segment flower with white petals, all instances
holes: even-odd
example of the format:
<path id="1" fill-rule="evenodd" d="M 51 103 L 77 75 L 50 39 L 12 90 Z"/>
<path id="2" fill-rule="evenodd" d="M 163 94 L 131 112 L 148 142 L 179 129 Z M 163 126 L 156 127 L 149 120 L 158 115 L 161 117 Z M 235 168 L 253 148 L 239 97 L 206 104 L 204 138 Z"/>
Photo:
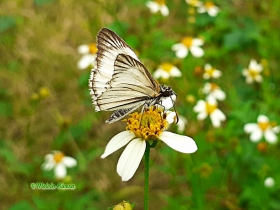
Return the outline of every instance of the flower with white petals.
<path id="1" fill-rule="evenodd" d="M 203 77 L 204 79 L 217 78 L 221 77 L 222 73 L 221 71 L 214 68 L 209 64 L 205 64 L 204 68 L 205 72 L 204 71 Z"/>
<path id="2" fill-rule="evenodd" d="M 85 45 L 80 45 L 78 48 L 78 53 L 82 55 L 81 59 L 78 61 L 77 66 L 78 68 L 82 70 L 88 68 L 88 67 L 93 65 L 95 61 L 97 50 L 98 52 L 96 44 L 92 43 L 93 44 Z"/>
<path id="3" fill-rule="evenodd" d="M 146 6 L 149 8 L 152 13 L 156 13 L 159 12 L 164 16 L 168 16 L 169 14 L 169 10 L 167 6 L 166 5 L 165 0 L 156 0 L 154 1 L 150 1 L 146 2 Z"/>
<path id="4" fill-rule="evenodd" d="M 265 187 L 270 188 L 274 187 L 275 183 L 274 179 L 271 177 L 267 177 L 264 182 Z"/>
<path id="5" fill-rule="evenodd" d="M 252 142 L 256 142 L 260 141 L 263 135 L 267 142 L 272 144 L 277 142 L 277 137 L 276 133 L 279 133 L 280 129 L 280 127 L 278 126 L 276 126 L 276 124 L 269 121 L 268 117 L 264 115 L 259 115 L 257 121 L 257 123 L 249 123 L 244 126 L 244 131 L 247 133 L 251 133 L 249 138 Z"/>
<path id="6" fill-rule="evenodd" d="M 197 13 L 203 13 L 207 12 L 209 14 L 207 15 L 213 16 L 211 17 L 217 16 L 218 12 L 219 12 L 219 8 L 212 2 L 208 1 L 208 2 L 203 3 L 205 4 L 200 5 L 197 11 L 199 12 Z"/>
<path id="7" fill-rule="evenodd" d="M 206 97 L 211 97 L 217 100 L 223 101 L 226 97 L 226 95 L 224 91 L 222 91 L 220 87 L 215 83 L 205 83 L 204 88 L 203 86 L 202 92 L 208 96 Z"/>
<path id="8" fill-rule="evenodd" d="M 196 57 L 201 57 L 204 55 L 204 51 L 203 50 L 200 46 L 202 46 L 204 43 L 205 42 L 201 39 L 200 38 L 184 37 L 180 43 L 175 44 L 172 46 L 172 50 L 175 51 L 176 56 L 179 58 L 185 58 L 188 54 L 189 50 L 193 56 Z"/>
<path id="9" fill-rule="evenodd" d="M 263 79 L 260 73 L 262 72 L 263 68 L 262 64 L 258 64 L 256 60 L 252 59 L 251 59 L 248 70 L 247 68 L 243 69 L 242 73 L 246 78 L 246 83 L 251 84 L 255 81 L 260 83 L 261 81 L 262 83 Z"/>
<path id="10" fill-rule="evenodd" d="M 162 63 L 159 67 L 154 73 L 154 77 L 158 79 L 159 78 L 168 79 L 170 77 L 181 77 L 182 75 L 181 71 L 175 66 L 170 63 Z"/>
<path id="11" fill-rule="evenodd" d="M 45 161 L 42 166 L 42 169 L 48 171 L 54 169 L 54 173 L 56 178 L 58 179 L 62 179 L 66 177 L 67 173 L 66 169 L 67 167 L 69 168 L 73 167 L 77 165 L 77 161 L 74 158 L 66 156 L 61 152 L 59 151 L 52 151 L 52 154 L 47 154 L 45 157 Z"/>
<path id="12" fill-rule="evenodd" d="M 209 114 L 212 123 L 214 127 L 220 127 L 221 123 L 221 121 L 225 121 L 226 119 L 226 117 L 220 109 L 218 109 L 217 101 L 212 98 L 208 98 L 206 101 L 202 100 L 199 100 L 195 106 L 194 109 L 194 111 L 198 113 L 197 119 L 200 120 L 204 120 Z"/>
<path id="13" fill-rule="evenodd" d="M 198 0 L 185 0 L 187 4 L 193 6 L 194 7 L 198 7 L 202 5 L 202 2 Z"/>
<path id="14" fill-rule="evenodd" d="M 104 158 L 111 154 L 122 147 L 127 145 L 120 157 L 117 166 L 117 172 L 121 177 L 123 181 L 127 181 L 132 178 L 136 171 L 140 163 L 145 151 L 147 145 L 151 141 L 162 141 L 166 144 L 173 149 L 183 153 L 192 153 L 197 150 L 197 146 L 195 142 L 192 138 L 165 131 L 168 126 L 168 124 L 174 121 L 174 115 L 170 118 L 165 114 L 161 108 L 157 107 L 150 107 L 143 112 L 143 114 L 137 112 L 130 114 L 130 118 L 127 119 L 127 125 L 126 130 L 118 134 L 111 139 L 107 145 L 105 151 L 101 157 Z M 170 121 L 168 123 L 168 117 Z"/>

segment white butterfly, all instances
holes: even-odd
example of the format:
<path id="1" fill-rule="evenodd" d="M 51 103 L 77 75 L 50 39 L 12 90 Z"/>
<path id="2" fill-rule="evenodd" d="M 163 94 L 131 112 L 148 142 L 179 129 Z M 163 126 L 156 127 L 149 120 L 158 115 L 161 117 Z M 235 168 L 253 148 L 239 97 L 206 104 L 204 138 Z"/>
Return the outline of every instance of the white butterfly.
<path id="1" fill-rule="evenodd" d="M 115 111 L 106 122 L 108 123 L 112 123 L 121 119 L 130 113 L 141 107 L 149 107 L 153 105 L 164 105 L 164 109 L 169 109 L 174 106 L 174 102 L 176 99 L 176 94 L 170 87 L 158 84 L 130 47 L 126 43 L 125 41 L 112 31 L 106 28 L 102 28 L 98 33 L 97 38 L 97 46 L 98 50 L 97 55 L 93 69 L 92 69 L 89 81 L 90 92 L 95 110 L 96 111 Z M 167 101 L 169 99 L 169 105 L 165 105 Z"/>

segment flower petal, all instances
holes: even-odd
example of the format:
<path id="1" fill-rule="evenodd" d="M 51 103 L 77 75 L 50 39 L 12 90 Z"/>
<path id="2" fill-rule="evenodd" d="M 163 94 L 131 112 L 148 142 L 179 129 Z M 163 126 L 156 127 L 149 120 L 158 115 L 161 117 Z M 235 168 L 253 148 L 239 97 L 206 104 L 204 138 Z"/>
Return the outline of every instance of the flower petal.
<path id="1" fill-rule="evenodd" d="M 190 49 L 191 52 L 194 57 L 201 57 L 205 54 L 204 53 L 203 49 L 197 46 L 192 46 Z"/>
<path id="2" fill-rule="evenodd" d="M 223 122 L 226 118 L 226 116 L 220 111 L 222 110 L 216 109 L 210 116 L 210 118 L 214 127 L 220 127 L 221 123 L 222 120 Z"/>
<path id="3" fill-rule="evenodd" d="M 197 150 L 197 146 L 194 140 L 191 138 L 187 136 L 179 135 L 171 132 L 165 131 L 159 136 L 160 141 L 161 140 L 170 147 L 175 150 L 184 153 L 192 153 L 196 151 Z"/>
<path id="4" fill-rule="evenodd" d="M 204 41 L 202 39 L 198 38 L 194 38 L 192 41 L 194 46 L 200 46 L 204 44 Z"/>
<path id="5" fill-rule="evenodd" d="M 250 133 L 254 132 L 254 131 L 259 129 L 259 128 L 258 124 L 254 123 L 247 123 L 249 124 L 245 124 L 244 129 L 244 130 L 246 133 Z"/>
<path id="6" fill-rule="evenodd" d="M 198 7 L 197 11 L 198 13 L 202 13 L 206 12 L 206 8 L 203 6 L 199 7 Z"/>
<path id="7" fill-rule="evenodd" d="M 82 69 L 86 69 L 88 67 L 93 64 L 96 57 L 96 55 L 88 54 L 85 55 L 84 54 L 78 62 L 77 65 L 78 68 L 82 70 Z"/>
<path id="8" fill-rule="evenodd" d="M 275 133 L 270 129 L 267 129 L 264 133 L 265 138 L 267 142 L 273 144 L 277 142 L 277 137 Z"/>
<path id="9" fill-rule="evenodd" d="M 259 128 L 255 130 L 251 133 L 250 138 L 250 140 L 253 142 L 257 142 L 261 140 L 263 134 L 261 129 Z"/>
<path id="10" fill-rule="evenodd" d="M 54 168 L 55 164 L 55 162 L 54 161 L 51 161 L 43 163 L 41 167 L 43 168 L 41 169 L 48 171 Z"/>
<path id="11" fill-rule="evenodd" d="M 212 8 L 208 10 L 208 14 L 213 17 L 217 16 L 218 12 L 219 12 L 219 8 L 215 6 L 212 7 Z"/>
<path id="12" fill-rule="evenodd" d="M 188 53 L 188 49 L 186 48 L 184 44 L 180 43 L 176 43 L 178 44 L 174 44 L 172 47 L 172 50 L 175 51 L 176 56 L 179 58 L 184 58 L 186 57 Z"/>
<path id="13" fill-rule="evenodd" d="M 226 98 L 226 94 L 220 89 L 217 89 L 213 91 L 213 94 L 215 98 L 222 101 L 223 100 Z"/>
<path id="14" fill-rule="evenodd" d="M 135 138 L 135 136 L 134 134 L 129 132 L 130 131 L 124 131 L 116 135 L 110 140 L 105 149 L 105 151 L 102 155 L 101 158 L 104 158 L 116 151 L 125 145 L 134 138 Z"/>
<path id="15" fill-rule="evenodd" d="M 168 16 L 169 14 L 169 10 L 167 6 L 166 5 L 162 5 L 160 9 L 161 14 L 164 16 Z"/>
<path id="16" fill-rule="evenodd" d="M 63 163 L 58 163 L 60 164 L 57 164 L 54 170 L 55 176 L 56 178 L 61 179 L 65 178 L 67 174 L 66 167 Z"/>
<path id="17" fill-rule="evenodd" d="M 269 118 L 267 116 L 263 115 L 259 115 L 257 119 L 257 122 L 260 123 L 265 123 L 269 122 Z"/>
<path id="18" fill-rule="evenodd" d="M 193 109 L 195 113 L 196 112 L 200 112 L 205 111 L 206 103 L 206 102 L 202 100 L 198 100 L 196 105 L 195 105 Z"/>
<path id="19" fill-rule="evenodd" d="M 90 52 L 90 49 L 88 45 L 82 45 L 78 46 L 78 50 L 77 48 L 78 53 L 82 54 L 86 54 Z"/>
<path id="20" fill-rule="evenodd" d="M 181 77 L 182 75 L 181 71 L 176 67 L 174 66 L 170 71 L 170 75 L 174 77 Z"/>
<path id="21" fill-rule="evenodd" d="M 117 167 L 117 173 L 122 177 L 122 181 L 128 181 L 135 173 L 140 163 L 145 151 L 146 147 L 146 143 L 143 139 L 139 138 L 132 140 L 125 149 L 121 155 L 118 162 Z"/>
<path id="22" fill-rule="evenodd" d="M 154 73 L 154 77 L 157 79 L 160 78 L 160 77 L 164 79 L 168 79 L 170 75 L 165 71 L 162 69 L 161 68 L 157 69 Z"/>
<path id="23" fill-rule="evenodd" d="M 62 160 L 63 164 L 67 167 L 73 167 L 77 165 L 77 160 L 71 157 L 65 156 Z"/>
<path id="24" fill-rule="evenodd" d="M 158 12 L 160 8 L 158 3 L 152 1 L 148 1 L 146 4 L 146 5 L 150 10 L 153 14 L 154 13 Z"/>

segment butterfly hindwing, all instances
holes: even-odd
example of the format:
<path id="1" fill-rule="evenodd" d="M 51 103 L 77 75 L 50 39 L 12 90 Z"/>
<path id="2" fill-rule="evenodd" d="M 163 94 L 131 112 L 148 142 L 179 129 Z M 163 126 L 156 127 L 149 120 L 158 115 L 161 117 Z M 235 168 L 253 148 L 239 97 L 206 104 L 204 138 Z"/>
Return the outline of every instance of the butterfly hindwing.
<path id="1" fill-rule="evenodd" d="M 153 84 L 145 72 L 147 71 L 145 67 L 138 61 L 128 55 L 120 54 L 117 58 L 115 62 L 115 70 L 111 80 L 108 84 L 109 86 L 104 93 L 97 97 L 95 101 L 96 105 L 101 109 L 99 110 L 113 111 L 118 109 L 122 109 L 129 108 L 139 103 L 138 107 L 142 106 L 145 102 L 158 95 L 158 91 L 159 87 L 156 82 Z"/>

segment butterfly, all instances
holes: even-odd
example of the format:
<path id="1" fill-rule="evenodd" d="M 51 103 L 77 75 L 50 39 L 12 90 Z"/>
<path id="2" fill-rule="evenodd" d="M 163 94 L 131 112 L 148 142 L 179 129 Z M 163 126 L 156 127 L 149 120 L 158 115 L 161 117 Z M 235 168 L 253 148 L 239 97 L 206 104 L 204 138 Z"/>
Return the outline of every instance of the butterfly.
<path id="1" fill-rule="evenodd" d="M 96 111 L 115 111 L 105 123 L 112 123 L 122 119 L 127 115 L 141 107 L 143 113 L 143 108 L 155 105 L 160 105 L 167 109 L 174 107 L 174 103 L 177 97 L 176 93 L 169 86 L 161 85 L 155 80 L 145 66 L 141 62 L 134 52 L 122 38 L 112 31 L 106 28 L 102 28 L 98 33 L 97 38 L 97 44 L 98 52 L 94 63 L 94 67 L 91 71 L 89 82 L 90 93 L 95 110 Z"/>

